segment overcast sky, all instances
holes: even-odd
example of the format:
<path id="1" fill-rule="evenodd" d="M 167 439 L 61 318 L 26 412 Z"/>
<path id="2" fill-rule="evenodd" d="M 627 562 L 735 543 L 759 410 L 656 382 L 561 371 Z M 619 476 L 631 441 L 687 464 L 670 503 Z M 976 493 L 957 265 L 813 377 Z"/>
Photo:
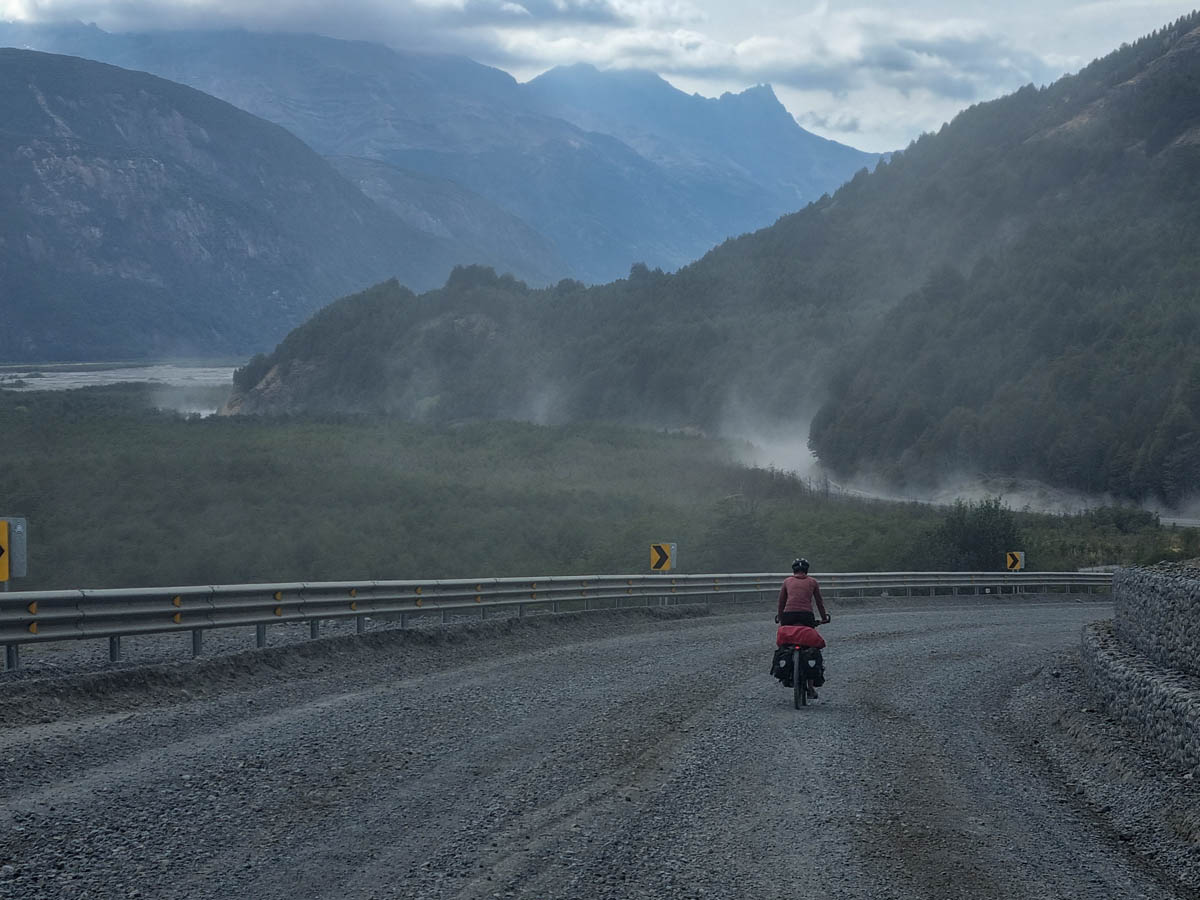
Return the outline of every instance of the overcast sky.
<path id="1" fill-rule="evenodd" d="M 402 48 L 459 52 L 526 80 L 553 66 L 583 61 L 602 67 L 638 67 L 656 71 L 679 88 L 711 97 L 767 81 L 804 128 L 873 152 L 901 148 L 923 131 L 934 130 L 965 106 L 1009 92 L 1027 83 L 1044 84 L 1193 10 L 1191 3 L 1167 0 L 989 0 L 911 0 L 905 4 L 808 2 L 804 0 L 0 0 L 0 19 L 34 21 L 81 20 L 112 31 L 160 28 L 241 26 L 254 29 L 310 31 L 335 37 L 374 40 Z"/>

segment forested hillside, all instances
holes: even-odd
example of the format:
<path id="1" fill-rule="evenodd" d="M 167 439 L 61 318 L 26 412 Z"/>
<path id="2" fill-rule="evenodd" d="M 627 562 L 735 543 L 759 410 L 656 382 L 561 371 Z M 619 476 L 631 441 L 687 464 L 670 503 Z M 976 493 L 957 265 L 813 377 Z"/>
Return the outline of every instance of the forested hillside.
<path id="1" fill-rule="evenodd" d="M 1171 503 L 1200 488 L 1200 144 L 1200 37 L 1194 16 L 1166 33 L 1154 35 L 1043 91 L 1026 90 L 998 105 L 969 111 L 939 141 L 929 141 L 925 153 L 939 169 L 940 195 L 929 198 L 966 224 L 974 217 L 965 202 L 982 212 L 1021 197 L 1028 212 L 1006 242 L 984 247 L 970 265 L 936 267 L 884 320 L 860 354 L 833 374 L 831 397 L 812 426 L 812 442 L 819 455 L 842 472 L 884 468 L 895 477 L 923 478 L 952 468 L 1023 473 L 1072 488 L 1141 498 L 1152 493 Z M 991 161 L 988 147 L 1004 147 L 1003 158 Z"/>
<path id="2" fill-rule="evenodd" d="M 688 572 L 780 571 L 800 551 L 821 571 L 898 570 L 918 559 L 929 568 L 1000 569 L 1006 547 L 1022 546 L 1031 567 L 1046 570 L 1110 563 L 1187 559 L 1200 553 L 1200 530 L 1160 527 L 1152 513 L 1110 507 L 1067 518 L 1016 513 L 992 503 L 938 507 L 850 498 L 783 472 L 743 465 L 744 443 L 600 424 L 549 427 L 500 421 L 439 428 L 396 421 L 307 417 L 288 421 L 187 417 L 153 408 L 162 402 L 161 386 L 128 384 L 79 390 L 22 393 L 0 390 L 0 429 L 7 449 L 4 502 L 30 520 L 29 575 L 16 588 L 35 589 L 288 581 L 584 574 L 646 571 L 651 542 L 678 542 L 677 570 Z"/>
<path id="3" fill-rule="evenodd" d="M 715 431 L 747 419 L 800 421 L 816 411 L 811 444 L 835 473 L 881 472 L 894 480 L 918 481 L 953 468 L 1019 475 L 1136 498 L 1157 495 L 1171 502 L 1200 487 L 1196 421 L 1200 418 L 1197 279 L 1200 197 L 1200 16 L 1194 15 L 1099 60 L 1077 75 L 966 110 L 947 126 L 774 227 L 728 242 L 673 276 L 635 265 L 627 279 L 591 289 L 570 281 L 539 292 L 481 269 L 458 269 L 443 289 L 419 296 L 387 284 L 332 306 L 239 373 L 232 411 L 357 409 L 434 421 L 517 417 L 548 421 L 607 419 Z"/>

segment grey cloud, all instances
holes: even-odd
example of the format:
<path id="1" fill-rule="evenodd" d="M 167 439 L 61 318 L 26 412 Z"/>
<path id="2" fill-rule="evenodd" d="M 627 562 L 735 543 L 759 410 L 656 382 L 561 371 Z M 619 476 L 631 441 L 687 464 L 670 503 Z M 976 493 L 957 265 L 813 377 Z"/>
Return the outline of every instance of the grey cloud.
<path id="1" fill-rule="evenodd" d="M 685 57 L 664 57 L 658 67 L 665 73 L 723 80 L 769 81 L 780 86 L 809 91 L 825 91 L 838 96 L 872 85 L 891 89 L 907 95 L 919 92 L 965 104 L 1030 82 L 1045 83 L 1058 76 L 1057 68 L 1033 53 L 1014 49 L 1005 38 L 989 36 L 902 37 L 875 27 L 864 35 L 865 41 L 856 54 L 846 57 L 820 53 L 794 61 L 782 58 L 724 60 L 710 64 L 697 63 Z"/>
<path id="2" fill-rule="evenodd" d="M 868 69 L 876 70 L 887 73 L 909 73 L 920 67 L 920 61 L 917 55 L 900 45 L 888 43 L 870 46 L 865 49 L 861 63 L 866 65 Z"/>
<path id="3" fill-rule="evenodd" d="M 1045 83 L 1056 77 L 1057 69 L 1032 53 L 1016 52 L 1002 40 L 985 38 L 910 39 L 879 36 L 863 47 L 856 58 L 813 62 L 799 66 L 774 67 L 755 74 L 787 86 L 809 90 L 826 90 L 837 93 L 872 83 L 893 89 L 907 95 L 919 91 L 958 102 L 969 102 L 1032 82 Z"/>
<path id="4" fill-rule="evenodd" d="M 846 134 L 852 134 L 860 132 L 862 127 L 860 118 L 856 116 L 841 116 L 822 114 L 814 112 L 808 112 L 796 117 L 801 126 Z"/>
<path id="5" fill-rule="evenodd" d="M 608 0 L 564 0 L 560 3 L 553 0 L 469 0 L 460 11 L 445 11 L 440 18 L 448 25 L 470 26 L 487 25 L 510 25 L 518 21 L 532 25 L 572 23 L 616 27 L 627 27 L 634 24 Z"/>
<path id="6" fill-rule="evenodd" d="M 944 61 L 959 70 L 976 75 L 1009 79 L 1018 78 L 1022 83 L 1051 81 L 1059 75 L 1059 69 L 1031 52 L 1013 49 L 1006 41 L 995 38 L 963 38 L 952 37 L 936 40 L 907 39 L 898 42 L 901 47 L 928 58 Z"/>
<path id="7" fill-rule="evenodd" d="M 312 30 L 333 36 L 348 36 L 393 42 L 399 34 L 410 34 L 423 42 L 454 43 L 453 31 L 488 26 L 591 25 L 622 29 L 634 24 L 613 0 L 468 0 L 462 5 L 431 5 L 383 0 L 362 0 L 335 5 L 311 2 L 263 2 L 235 3 L 230 0 L 212 0 L 200 3 L 163 3 L 156 0 L 63 0 L 35 11 L 37 21 L 94 21 L 109 30 L 127 30 L 240 26 L 286 28 L 292 31 Z"/>
<path id="8" fill-rule="evenodd" d="M 840 96 L 863 83 L 863 73 L 858 65 L 832 65 L 819 62 L 787 63 L 771 62 L 758 65 L 725 63 L 713 65 L 688 64 L 687 60 L 663 59 L 660 67 L 661 73 L 727 81 L 764 82 L 806 90 L 826 91 Z"/>

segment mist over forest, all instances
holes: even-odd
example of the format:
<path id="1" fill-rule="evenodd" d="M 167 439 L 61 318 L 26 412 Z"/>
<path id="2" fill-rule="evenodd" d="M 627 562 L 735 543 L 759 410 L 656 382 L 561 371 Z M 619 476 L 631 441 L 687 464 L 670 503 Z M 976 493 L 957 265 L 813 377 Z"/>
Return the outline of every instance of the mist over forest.
<path id="1" fill-rule="evenodd" d="M 612 424 L 546 426 L 514 422 L 479 422 L 448 427 L 362 417 L 206 417 L 177 413 L 163 407 L 212 403 L 213 389 L 169 390 L 139 383 L 65 391 L 0 391 L 0 421 L 9 455 L 4 502 L 30 521 L 29 575 L 19 586 L 30 590 L 151 585 L 586 574 L 645 571 L 652 542 L 677 542 L 676 572 L 780 572 L 801 552 L 821 571 L 1001 569 L 1005 552 L 1019 545 L 1032 569 L 1050 570 L 1200 556 L 1200 530 L 1163 527 L 1152 513 L 1113 505 L 1058 517 L 1014 510 L 997 498 L 940 506 L 866 499 L 750 459 L 756 449 L 740 442 Z"/>
<path id="2" fill-rule="evenodd" d="M 635 263 L 626 279 L 591 288 L 569 279 L 539 290 L 483 267 L 459 267 L 442 288 L 420 295 L 388 282 L 333 304 L 238 373 L 230 412 L 359 412 L 437 423 L 517 418 L 556 423 L 601 420 L 722 434 L 731 422 L 770 424 L 812 416 L 811 447 L 833 477 L 870 476 L 901 488 L 933 487 L 942 473 L 970 472 L 1033 479 L 1074 491 L 1176 506 L 1200 489 L 1200 390 L 1198 264 L 1200 189 L 1200 17 L 1191 15 L 1097 61 L 1076 75 L 969 108 L 944 127 L 770 228 L 731 240 L 673 275 Z"/>

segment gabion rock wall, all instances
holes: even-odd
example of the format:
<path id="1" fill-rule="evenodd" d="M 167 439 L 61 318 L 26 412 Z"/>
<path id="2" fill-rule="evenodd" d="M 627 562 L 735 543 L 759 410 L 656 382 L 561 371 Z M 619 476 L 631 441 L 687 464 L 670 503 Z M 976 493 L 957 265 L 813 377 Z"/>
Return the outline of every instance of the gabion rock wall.
<path id="1" fill-rule="evenodd" d="M 1150 569 L 1122 569 L 1113 574 L 1114 621 L 1091 624 L 1083 630 L 1081 658 L 1084 674 L 1099 703 L 1109 713 L 1142 737 L 1180 770 L 1200 775 L 1200 569 L 1165 563 Z"/>
<path id="2" fill-rule="evenodd" d="M 1200 570 L 1177 564 L 1162 563 L 1152 568 L 1119 569 L 1114 573 L 1113 590 L 1116 632 L 1119 639 L 1164 667 L 1200 676 Z"/>
<path id="3" fill-rule="evenodd" d="M 1109 714 L 1140 735 L 1183 773 L 1200 774 L 1200 678 L 1165 670 L 1119 640 L 1111 622 L 1099 622 L 1084 628 L 1081 658 L 1085 677 L 1098 701 Z"/>

